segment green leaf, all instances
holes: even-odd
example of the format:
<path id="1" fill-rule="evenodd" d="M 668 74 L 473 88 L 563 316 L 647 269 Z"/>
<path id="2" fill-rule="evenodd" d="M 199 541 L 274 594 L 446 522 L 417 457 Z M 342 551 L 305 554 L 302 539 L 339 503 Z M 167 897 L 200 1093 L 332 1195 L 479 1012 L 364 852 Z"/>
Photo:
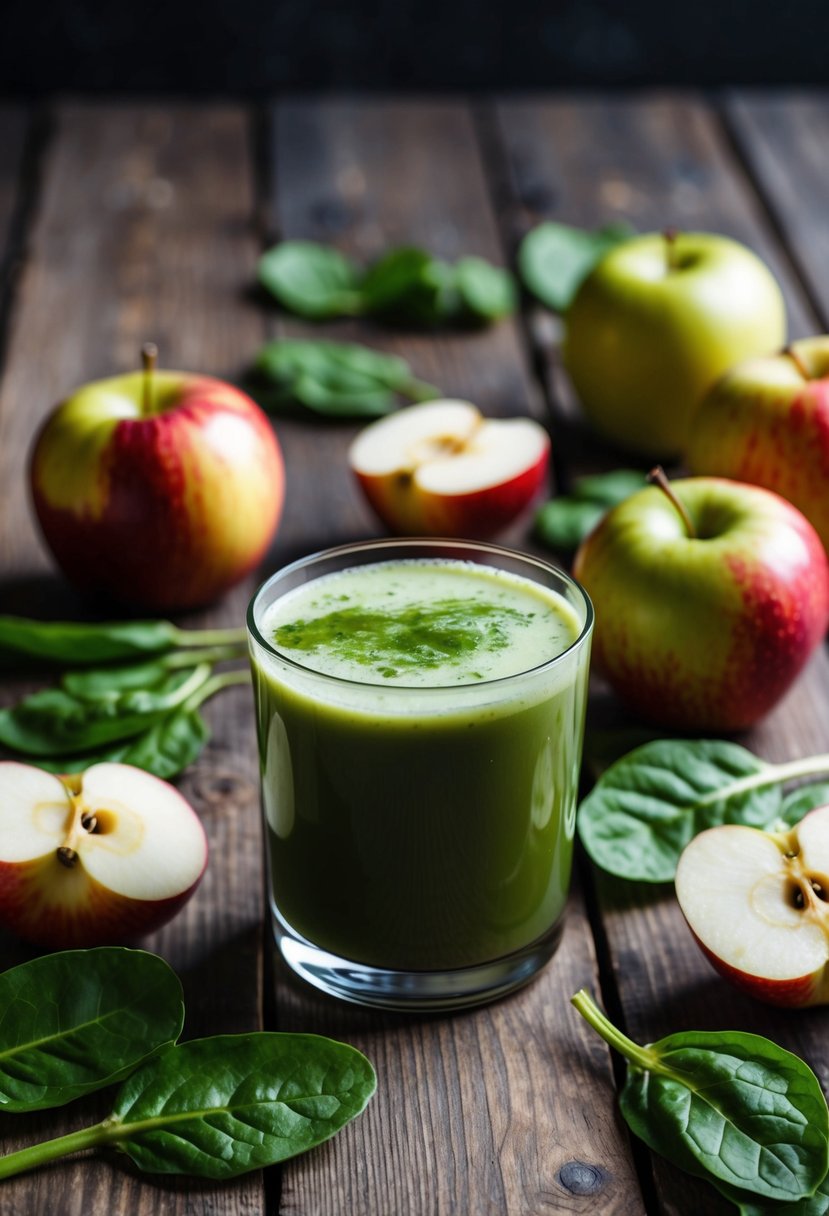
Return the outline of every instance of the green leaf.
<path id="1" fill-rule="evenodd" d="M 570 553 L 576 550 L 582 541 L 593 529 L 603 517 L 607 508 L 592 502 L 582 501 L 562 496 L 543 504 L 536 513 L 534 524 L 535 534 L 540 541 L 551 548 L 566 553 Z"/>
<path id="2" fill-rule="evenodd" d="M 784 797 L 776 818 L 788 826 L 794 826 L 811 810 L 829 804 L 829 782 L 820 782 L 803 786 L 794 790 Z"/>
<path id="3" fill-rule="evenodd" d="M 363 283 L 363 304 L 366 312 L 399 322 L 433 327 L 455 319 L 461 308 L 453 270 L 448 264 L 419 249 L 405 247 L 391 251 L 370 268 Z"/>
<path id="4" fill-rule="evenodd" d="M 170 669 L 161 661 L 157 661 L 100 668 L 93 668 L 64 673 L 60 681 L 61 687 L 72 696 L 86 700 L 111 699 L 127 691 L 160 686 L 170 677 Z"/>
<path id="5" fill-rule="evenodd" d="M 737 823 L 764 828 L 780 810 L 779 771 L 736 744 L 719 740 L 658 740 L 641 746 L 607 768 L 580 807 L 578 821 L 580 839 L 593 861 L 605 871 L 624 878 L 649 882 L 666 882 L 673 879 L 681 850 L 699 831 L 723 823 Z"/>
<path id="6" fill-rule="evenodd" d="M 381 416 L 397 406 L 395 393 L 421 400 L 437 395 L 437 390 L 414 379 L 405 359 L 356 344 L 296 339 L 282 339 L 266 344 L 257 356 L 255 368 L 259 377 L 265 379 L 278 390 L 270 408 L 278 409 L 299 404 L 326 416 L 351 417 Z"/>
<path id="7" fill-rule="evenodd" d="M 198 709 L 182 707 L 166 715 L 143 732 L 129 739 L 78 755 L 32 758 L 31 762 L 48 771 L 59 774 L 71 774 L 85 771 L 94 764 L 106 761 L 130 764 L 167 780 L 176 776 L 197 760 L 210 735 L 207 725 Z"/>
<path id="8" fill-rule="evenodd" d="M 278 1162 L 310 1148 L 331 1137 L 364 1109 L 377 1086 L 373 1067 L 363 1055 L 347 1045 L 314 1035 L 264 1033 L 208 1038 L 173 1047 L 141 1068 L 124 1083 L 116 1098 L 112 1117 L 117 1121 L 111 1138 L 142 1170 L 223 1179 Z"/>
<path id="9" fill-rule="evenodd" d="M 829 1115 L 817 1078 L 803 1061 L 762 1036 L 738 1032 L 687 1032 L 669 1036 L 646 1049 L 655 1060 L 649 1071 L 632 1066 L 620 1098 L 621 1111 L 630 1128 L 654 1150 L 688 1171 L 772 1200 L 791 1201 L 805 1198 L 822 1182 L 829 1167 Z"/>
<path id="10" fill-rule="evenodd" d="M 629 239 L 633 232 L 629 225 L 622 223 L 610 224 L 594 232 L 587 231 L 552 222 L 545 222 L 529 232 L 524 238 L 519 248 L 517 258 L 520 275 L 527 289 L 552 310 L 561 313 L 566 312 L 582 282 L 604 254 L 617 245 Z"/>
<path id="11" fill-rule="evenodd" d="M 724 1195 L 738 1206 L 741 1216 L 826 1216 L 829 1211 L 829 1178 L 827 1176 L 812 1196 L 794 1202 L 781 1204 L 776 1202 L 760 1203 L 747 1198 L 742 1191 L 722 1186 L 717 1186 Z"/>
<path id="12" fill-rule="evenodd" d="M 632 470 L 622 469 L 611 472 L 583 477 L 575 482 L 571 495 L 558 497 L 543 505 L 535 516 L 535 533 L 543 543 L 556 550 L 567 553 L 573 552 L 600 521 L 608 510 L 645 486 L 645 474 Z"/>
<path id="13" fill-rule="evenodd" d="M 672 1035 L 642 1048 L 615 1028 L 584 989 L 571 999 L 586 1021 L 629 1062 L 627 1077 L 620 1096 L 621 1111 L 631 1130 L 653 1150 L 692 1174 L 709 1180 L 738 1205 L 752 1203 L 752 1195 L 776 1202 L 796 1202 L 808 1198 L 825 1179 L 829 1165 L 829 1112 L 817 1078 L 805 1062 L 762 1036 L 736 1031 L 690 1031 Z"/>
<path id="14" fill-rule="evenodd" d="M 260 259 L 258 269 L 259 281 L 277 300 L 283 307 L 296 314 L 314 320 L 354 314 L 360 310 L 360 271 L 352 261 L 336 250 L 313 242 L 296 240 L 283 242 L 265 253 Z"/>
<path id="15" fill-rule="evenodd" d="M 87 950 L 72 950 L 37 958 L 0 974 L 0 1111 L 17 1112 L 55 1107 L 121 1079 L 148 1057 L 178 1039 L 183 1023 L 182 989 L 176 975 L 159 956 L 114 946 Z"/>
<path id="16" fill-rule="evenodd" d="M 512 275 L 506 270 L 496 267 L 480 257 L 465 257 L 455 265 L 455 276 L 457 288 L 463 306 L 474 316 L 486 321 L 493 321 L 512 314 L 516 309 L 517 295 Z"/>
<path id="17" fill-rule="evenodd" d="M 572 497 L 579 501 L 589 502 L 609 508 L 618 504 L 646 486 L 646 473 L 629 469 L 618 469 L 607 473 L 590 475 L 579 478 L 574 484 Z"/>
<path id="18" fill-rule="evenodd" d="M 0 616 L 0 651 L 75 664 L 112 661 L 162 653 L 179 644 L 181 635 L 175 626 L 166 621 L 148 621 L 105 623 L 43 622 L 15 616 Z"/>
<path id="19" fill-rule="evenodd" d="M 167 671 L 163 681 L 154 687 L 103 692 L 94 698 L 75 696 L 63 689 L 52 688 L 38 691 L 11 708 L 0 711 L 0 743 L 13 751 L 33 756 L 59 756 L 65 753 L 89 751 L 113 742 L 130 738 L 145 731 L 173 709 L 181 705 L 208 681 L 211 671 L 209 664 L 201 664 L 195 668 Z"/>

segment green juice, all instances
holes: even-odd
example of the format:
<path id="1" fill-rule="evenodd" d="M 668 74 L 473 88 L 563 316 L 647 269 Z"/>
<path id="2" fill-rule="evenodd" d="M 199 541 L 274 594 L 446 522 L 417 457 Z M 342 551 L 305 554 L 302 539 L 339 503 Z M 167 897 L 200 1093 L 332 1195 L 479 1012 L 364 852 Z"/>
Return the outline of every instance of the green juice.
<path id="1" fill-rule="evenodd" d="M 508 571 L 461 560 L 408 560 L 375 562 L 324 575 L 288 590 L 262 609 L 252 650 L 273 911 L 285 929 L 330 954 L 370 967 L 411 972 L 446 972 L 486 964 L 558 935 L 569 886 L 589 647 L 583 611 L 552 589 Z"/>

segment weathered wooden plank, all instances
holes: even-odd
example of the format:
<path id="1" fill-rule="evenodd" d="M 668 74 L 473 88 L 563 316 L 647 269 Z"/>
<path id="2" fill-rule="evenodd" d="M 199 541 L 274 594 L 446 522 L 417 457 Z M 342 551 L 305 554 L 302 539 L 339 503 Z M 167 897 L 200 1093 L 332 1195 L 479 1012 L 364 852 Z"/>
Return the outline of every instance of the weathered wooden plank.
<path id="1" fill-rule="evenodd" d="M 829 232 L 827 228 L 825 200 L 829 191 L 829 96 L 826 92 L 774 93 L 747 91 L 726 95 L 725 115 L 742 156 L 755 179 L 801 276 L 807 285 L 824 331 L 829 325 Z"/>
<path id="2" fill-rule="evenodd" d="M 29 112 L 21 106 L 1 105 L 0 110 L 0 307 L 5 307 L 5 296 L 15 268 L 18 251 L 11 244 L 13 220 L 22 207 L 27 184 L 22 176 L 24 149 L 31 122 Z"/>
<path id="3" fill-rule="evenodd" d="M 279 1028 L 309 1030 L 353 1041 L 377 1063 L 380 1089 L 364 1118 L 319 1151 L 289 1164 L 283 1172 L 281 1211 L 286 1214 L 440 1214 L 567 1211 L 642 1212 L 642 1202 L 610 1099 L 612 1091 L 606 1056 L 567 1005 L 569 997 L 581 984 L 596 985 L 596 962 L 580 897 L 576 893 L 563 946 L 548 970 L 526 990 L 486 1009 L 449 1018 L 403 1018 L 365 1012 L 315 996 L 277 967 L 277 1016 Z M 394 243 L 418 243 L 448 258 L 474 252 L 500 262 L 502 252 L 468 110 L 459 104 L 289 103 L 278 106 L 274 117 L 275 178 L 271 225 L 281 236 L 320 238 L 363 257 L 375 256 Z M 447 394 L 467 396 L 492 413 L 526 412 L 540 408 L 516 325 L 508 322 L 484 333 L 422 335 L 351 324 L 310 328 L 291 323 L 290 332 L 353 336 L 409 357 L 418 375 L 441 386 Z M 372 527 L 346 475 L 344 452 L 353 427 L 316 427 L 313 435 L 280 425 L 294 479 L 283 543 L 311 548 L 310 519 L 324 528 L 327 542 L 350 539 Z M 319 516 L 322 478 L 330 514 L 326 524 Z M 511 536 L 526 545 L 526 523 Z"/>
<path id="4" fill-rule="evenodd" d="M 46 164 L 28 264 L 21 279 L 0 395 L 0 479 L 5 503 L 0 519 L 0 547 L 5 565 L 4 599 L 22 611 L 76 614 L 83 608 L 52 568 L 37 539 L 25 492 L 26 453 L 39 422 L 60 397 L 84 380 L 134 367 L 141 341 L 157 340 L 164 364 L 234 377 L 261 340 L 264 323 L 245 291 L 252 277 L 257 247 L 254 231 L 254 186 L 246 115 L 236 108 L 118 107 L 104 109 L 71 106 L 59 110 Z M 199 892 L 172 924 L 145 944 L 163 954 L 183 977 L 187 1006 L 186 1036 L 247 1030 L 261 1024 L 261 854 L 254 733 L 248 692 L 232 692 L 207 709 L 214 739 L 182 789 L 203 817 L 211 848 L 211 862 Z M 159 1185 L 105 1163 L 75 1162 L 4 1184 L 3 1211 L 14 1216 L 55 1209 L 57 1191 L 61 1212 L 155 1212 L 160 1201 Z M 254 1176 L 222 1188 L 163 1183 L 165 1212 L 236 1213 L 263 1209 L 262 1179 Z M 5 1147 L 72 1129 L 106 1112 L 84 1108 L 2 1123 Z M 251 586 L 237 588 L 217 609 L 191 623 L 241 623 Z"/>
<path id="5" fill-rule="evenodd" d="M 715 115 L 697 100 L 661 96 L 653 98 L 503 103 L 497 115 L 513 196 L 510 220 L 516 231 L 547 217 L 590 227 L 623 216 L 641 230 L 674 226 L 724 232 L 746 242 L 771 264 L 786 293 L 794 333 L 811 332 L 816 324 L 804 293 L 768 222 L 764 208 L 731 155 Z M 607 941 L 612 980 L 621 1002 L 628 1033 L 644 1042 L 684 1028 L 742 1028 L 767 1035 L 806 1057 L 826 1083 L 829 1067 L 820 1013 L 793 1015 L 771 1010 L 742 997 L 714 976 L 692 941 L 671 890 L 612 881 L 596 873 L 596 893 Z M 769 759 L 793 758 L 828 749 L 829 739 L 829 663 L 824 651 L 816 656 L 796 687 L 766 722 L 738 740 Z M 705 1212 L 715 1216 L 733 1210 L 709 1188 L 655 1159 L 654 1172 L 660 1202 L 665 1213 Z M 584 447 L 574 457 L 584 462 Z"/>

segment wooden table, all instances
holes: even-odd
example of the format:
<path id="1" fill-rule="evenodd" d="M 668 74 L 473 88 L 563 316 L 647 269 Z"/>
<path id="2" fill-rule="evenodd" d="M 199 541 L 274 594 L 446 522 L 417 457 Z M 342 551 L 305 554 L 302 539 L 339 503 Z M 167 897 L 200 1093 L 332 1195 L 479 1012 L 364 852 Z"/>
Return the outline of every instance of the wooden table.
<path id="1" fill-rule="evenodd" d="M 257 254 L 277 237 L 311 237 L 369 258 L 395 243 L 416 242 L 450 258 L 470 252 L 506 263 L 525 228 L 549 216 L 589 227 L 622 216 L 641 231 L 673 226 L 721 231 L 747 242 L 767 260 L 784 287 L 795 337 L 829 324 L 829 95 L 662 95 L 485 101 L 284 100 L 270 109 L 154 104 L 0 109 L 0 452 L 2 611 L 76 617 L 83 607 L 57 576 L 37 537 L 26 499 L 24 462 L 37 423 L 60 397 L 83 381 L 134 367 L 142 341 L 157 340 L 164 363 L 236 378 L 268 335 L 312 332 L 359 338 L 409 356 L 419 376 L 500 414 L 528 412 L 552 419 L 558 482 L 589 464 L 610 464 L 614 457 L 584 443 L 556 365 L 554 325 L 536 310 L 475 334 L 410 334 L 351 323 L 315 329 L 283 318 L 252 289 Z M 3 1216 L 189 1213 L 313 1216 L 491 1216 L 561 1212 L 718 1214 L 733 1210 L 707 1188 L 631 1144 L 614 1105 L 616 1075 L 608 1052 L 567 1003 L 581 984 L 594 989 L 631 1035 L 645 1042 L 677 1029 L 739 1027 L 762 1032 L 804 1055 L 829 1083 L 826 1012 L 780 1013 L 755 1005 L 716 979 L 690 940 L 671 891 L 609 882 L 580 859 L 564 944 L 549 968 L 527 989 L 482 1011 L 442 1017 L 386 1016 L 335 1003 L 294 982 L 272 958 L 264 917 L 256 759 L 250 694 L 237 688 L 209 707 L 213 741 L 181 785 L 204 819 L 213 857 L 201 889 L 177 920 L 146 943 L 179 970 L 187 995 L 186 1037 L 266 1027 L 324 1033 L 359 1045 L 376 1063 L 380 1089 L 365 1115 L 332 1141 L 281 1168 L 222 1186 L 148 1180 L 108 1159 L 75 1160 L 2 1184 Z M 285 520 L 260 576 L 299 554 L 376 532 L 344 466 L 351 426 L 278 421 L 289 473 Z M 821 652 L 783 704 L 743 742 L 772 759 L 794 758 L 829 746 L 829 667 Z M 4 1150 L 89 1123 L 107 1108 L 93 1100 L 56 1112 L 1 1119 Z M 255 577 L 195 622 L 241 622 Z M 506 539 L 530 546 L 526 521 Z M 6 941 L 5 964 L 25 956 Z"/>

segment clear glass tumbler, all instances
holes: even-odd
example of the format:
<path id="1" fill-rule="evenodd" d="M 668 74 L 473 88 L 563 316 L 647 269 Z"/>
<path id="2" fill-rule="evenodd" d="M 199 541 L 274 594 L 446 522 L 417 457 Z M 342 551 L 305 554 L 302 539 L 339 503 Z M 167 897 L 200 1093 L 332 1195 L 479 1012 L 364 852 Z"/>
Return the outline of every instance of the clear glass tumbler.
<path id="1" fill-rule="evenodd" d="M 357 1003 L 395 1009 L 447 1009 L 487 1002 L 529 980 L 554 952 L 560 940 L 570 879 L 593 612 L 587 593 L 567 574 L 536 558 L 487 544 L 450 540 L 371 541 L 337 548 L 296 561 L 271 577 L 251 600 L 248 622 L 260 755 L 270 909 L 276 945 L 292 971 L 326 992 Z M 564 600 L 579 626 L 573 642 L 558 656 L 505 677 L 437 687 L 409 687 L 351 681 L 316 671 L 279 651 L 261 627 L 274 601 L 313 579 L 366 565 L 410 560 L 476 563 L 537 584 Z"/>

